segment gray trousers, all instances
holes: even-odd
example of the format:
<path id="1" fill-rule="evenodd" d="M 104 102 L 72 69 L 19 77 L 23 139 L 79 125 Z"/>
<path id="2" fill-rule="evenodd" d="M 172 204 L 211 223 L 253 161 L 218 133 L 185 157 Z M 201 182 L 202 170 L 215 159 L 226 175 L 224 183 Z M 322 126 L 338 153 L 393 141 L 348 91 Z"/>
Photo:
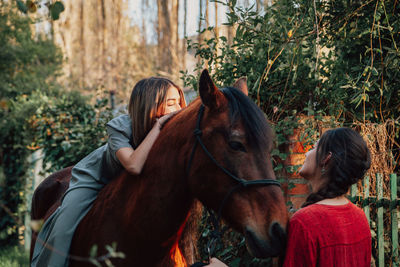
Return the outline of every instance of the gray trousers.
<path id="1" fill-rule="evenodd" d="M 74 233 L 79 223 L 89 210 L 103 185 L 102 185 L 95 182 L 89 186 L 79 186 L 70 188 L 65 194 L 61 205 L 48 219 L 44 224 L 37 238 L 32 258 L 31 267 L 61 267 L 68 266 L 69 258 L 69 251 L 73 236 Z"/>

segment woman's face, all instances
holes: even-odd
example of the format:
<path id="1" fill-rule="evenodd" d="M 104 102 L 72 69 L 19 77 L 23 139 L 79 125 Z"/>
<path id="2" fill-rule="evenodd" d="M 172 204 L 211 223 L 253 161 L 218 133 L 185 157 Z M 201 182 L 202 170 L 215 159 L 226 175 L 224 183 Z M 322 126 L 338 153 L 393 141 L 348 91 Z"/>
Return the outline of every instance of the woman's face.
<path id="1" fill-rule="evenodd" d="M 166 102 L 163 115 L 169 114 L 169 113 L 180 110 L 181 108 L 180 104 L 181 102 L 181 98 L 179 92 L 177 88 L 173 86 L 170 86 L 166 94 Z"/>
<path id="2" fill-rule="evenodd" d="M 305 154 L 306 156 L 305 160 L 300 170 L 299 169 L 299 174 L 306 179 L 314 178 L 316 176 L 318 169 L 316 158 L 318 142 L 318 140 L 314 145 L 312 149 L 310 150 Z"/>

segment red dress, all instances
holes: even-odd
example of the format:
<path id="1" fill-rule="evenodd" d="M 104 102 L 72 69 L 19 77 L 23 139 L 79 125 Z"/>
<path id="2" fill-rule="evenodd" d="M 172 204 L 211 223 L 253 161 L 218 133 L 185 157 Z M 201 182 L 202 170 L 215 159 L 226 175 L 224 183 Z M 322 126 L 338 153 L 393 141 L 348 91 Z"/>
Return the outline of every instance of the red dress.
<path id="1" fill-rule="evenodd" d="M 301 209 L 294 214 L 290 221 L 288 231 L 288 240 L 286 254 L 283 267 L 298 267 L 302 266 L 309 267 L 315 266 L 328 267 L 370 267 L 371 257 L 371 235 L 369 226 L 365 215 L 361 209 L 351 203 L 338 206 L 314 204 Z"/>

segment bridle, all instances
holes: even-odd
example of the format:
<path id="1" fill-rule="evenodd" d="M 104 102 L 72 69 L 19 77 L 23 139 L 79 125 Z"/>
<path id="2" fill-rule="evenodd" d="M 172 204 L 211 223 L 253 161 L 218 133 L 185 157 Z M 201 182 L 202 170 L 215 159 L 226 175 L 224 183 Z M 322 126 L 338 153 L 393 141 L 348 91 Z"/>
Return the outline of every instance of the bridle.
<path id="1" fill-rule="evenodd" d="M 281 187 L 280 182 L 274 179 L 248 180 L 243 179 L 236 176 L 229 171 L 216 161 L 216 160 L 212 155 L 207 149 L 201 139 L 202 133 L 200 127 L 201 121 L 203 117 L 205 108 L 204 105 L 201 105 L 198 114 L 196 125 L 194 132 L 195 137 L 195 141 L 189 160 L 187 167 L 187 176 L 189 173 L 196 149 L 199 143 L 205 153 L 212 162 L 229 177 L 238 183 L 230 189 L 226 194 L 218 209 L 217 216 L 210 210 L 208 210 L 211 216 L 212 224 L 213 222 L 214 228 L 213 235 L 208 245 L 208 252 L 210 257 L 213 253 L 215 241 L 220 238 L 222 234 L 219 228 L 219 222 L 221 218 L 221 214 L 224 207 L 227 201 L 234 192 L 241 188 L 245 188 L 255 186 L 269 186 L 271 185 Z"/>

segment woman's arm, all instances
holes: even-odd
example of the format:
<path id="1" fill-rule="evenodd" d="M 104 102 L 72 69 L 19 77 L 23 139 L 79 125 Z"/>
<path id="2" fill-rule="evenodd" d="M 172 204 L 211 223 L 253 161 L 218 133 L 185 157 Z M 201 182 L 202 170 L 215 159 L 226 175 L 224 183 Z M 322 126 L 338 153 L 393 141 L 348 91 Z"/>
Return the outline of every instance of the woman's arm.
<path id="1" fill-rule="evenodd" d="M 117 150 L 116 155 L 118 159 L 124 168 L 130 173 L 134 175 L 137 175 L 141 173 L 143 167 L 152 146 L 156 140 L 159 134 L 162 127 L 170 118 L 177 113 L 171 113 L 166 115 L 165 115 L 157 120 L 153 127 L 142 142 L 139 145 L 136 149 L 129 147 L 124 147 Z"/>
<path id="2" fill-rule="evenodd" d="M 210 261 L 209 265 L 204 266 L 206 267 L 228 267 L 228 266 L 216 258 L 211 258 Z"/>

